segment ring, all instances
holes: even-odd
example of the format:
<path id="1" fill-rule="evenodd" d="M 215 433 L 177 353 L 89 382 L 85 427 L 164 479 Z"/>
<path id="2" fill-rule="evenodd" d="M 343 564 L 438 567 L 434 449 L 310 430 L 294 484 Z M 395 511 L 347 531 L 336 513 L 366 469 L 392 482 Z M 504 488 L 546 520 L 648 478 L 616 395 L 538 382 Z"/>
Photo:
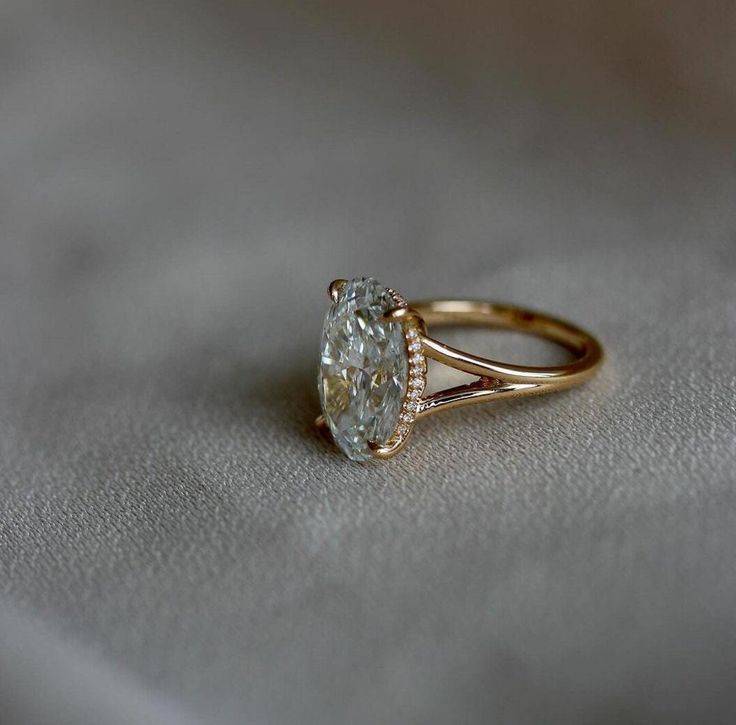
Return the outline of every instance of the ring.
<path id="1" fill-rule="evenodd" d="M 392 458 L 405 446 L 417 421 L 438 411 L 475 403 L 556 391 L 586 382 L 604 361 L 601 345 L 592 335 L 574 325 L 547 315 L 513 306 L 473 300 L 431 300 L 408 304 L 401 295 L 372 278 L 338 279 L 329 284 L 329 293 L 332 304 L 324 323 L 318 381 L 322 415 L 316 420 L 319 427 L 328 428 L 339 449 L 354 461 Z M 568 365 L 537 367 L 503 363 L 472 355 L 453 348 L 429 336 L 427 330 L 434 326 L 473 326 L 510 329 L 544 337 L 566 348 L 575 358 Z M 434 393 L 425 397 L 428 358 L 476 377 L 473 382 Z"/>

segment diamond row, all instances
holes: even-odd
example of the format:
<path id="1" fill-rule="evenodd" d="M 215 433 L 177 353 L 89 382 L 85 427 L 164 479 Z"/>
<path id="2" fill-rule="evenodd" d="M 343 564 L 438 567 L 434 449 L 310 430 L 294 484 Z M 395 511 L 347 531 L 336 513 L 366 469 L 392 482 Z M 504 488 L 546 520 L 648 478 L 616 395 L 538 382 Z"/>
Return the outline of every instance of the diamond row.
<path id="1" fill-rule="evenodd" d="M 402 440 L 409 435 L 420 409 L 422 395 L 426 386 L 426 360 L 422 352 L 422 345 L 418 329 L 412 321 L 407 321 L 404 326 L 404 330 L 409 356 L 409 378 L 407 392 L 403 403 L 399 421 L 395 433 L 396 437 Z"/>
<path id="2" fill-rule="evenodd" d="M 393 301 L 396 306 L 399 307 L 404 308 L 408 306 L 406 301 L 400 293 L 391 288 L 386 288 Z"/>

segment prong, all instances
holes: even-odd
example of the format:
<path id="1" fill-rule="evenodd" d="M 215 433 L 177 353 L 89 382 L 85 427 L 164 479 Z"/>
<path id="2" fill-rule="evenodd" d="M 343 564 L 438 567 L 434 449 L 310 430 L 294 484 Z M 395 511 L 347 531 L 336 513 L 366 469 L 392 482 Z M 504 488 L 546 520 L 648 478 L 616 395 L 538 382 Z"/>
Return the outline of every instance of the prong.
<path id="1" fill-rule="evenodd" d="M 336 279 L 331 282 L 328 288 L 328 293 L 330 298 L 334 304 L 339 303 L 340 295 L 347 283 L 347 280 L 343 279 Z"/>
<path id="2" fill-rule="evenodd" d="M 409 435 L 406 435 L 401 438 L 397 438 L 390 444 L 381 444 L 371 441 L 368 445 L 373 457 L 380 460 L 387 460 L 398 454 L 404 447 L 408 441 Z"/>
<path id="3" fill-rule="evenodd" d="M 388 310 L 383 316 L 386 321 L 397 322 L 403 322 L 412 321 L 418 326 L 421 333 L 426 335 L 426 325 L 420 314 L 410 307 L 398 307 Z"/>
<path id="4" fill-rule="evenodd" d="M 320 414 L 315 420 L 314 425 L 321 431 L 326 430 L 328 426 L 324 415 Z"/>
<path id="5" fill-rule="evenodd" d="M 420 319 L 417 312 L 408 307 L 397 307 L 389 310 L 384 314 L 384 318 L 388 321 L 405 321 L 411 319 Z"/>

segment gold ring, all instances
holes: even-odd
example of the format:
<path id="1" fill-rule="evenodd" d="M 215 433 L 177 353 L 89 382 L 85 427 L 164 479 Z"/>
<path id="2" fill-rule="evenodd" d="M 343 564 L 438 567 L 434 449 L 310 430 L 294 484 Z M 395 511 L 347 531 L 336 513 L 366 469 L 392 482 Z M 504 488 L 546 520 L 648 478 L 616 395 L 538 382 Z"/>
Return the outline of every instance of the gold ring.
<path id="1" fill-rule="evenodd" d="M 322 338 L 319 377 L 319 390 L 322 413 L 316 425 L 329 429 L 336 444 L 351 460 L 387 459 L 397 454 L 406 444 L 418 420 L 441 410 L 482 402 L 556 391 L 583 383 L 595 373 L 603 361 L 602 347 L 592 335 L 570 323 L 547 315 L 513 306 L 473 300 L 430 300 L 409 304 L 396 292 L 370 277 L 350 280 L 337 279 L 330 284 L 329 293 L 332 304 L 325 321 Z M 559 344 L 573 354 L 574 360 L 566 365 L 539 367 L 503 363 L 465 353 L 430 337 L 427 329 L 436 326 L 475 326 L 511 329 L 540 336 Z M 477 377 L 473 382 L 424 396 L 427 382 L 427 358 Z"/>

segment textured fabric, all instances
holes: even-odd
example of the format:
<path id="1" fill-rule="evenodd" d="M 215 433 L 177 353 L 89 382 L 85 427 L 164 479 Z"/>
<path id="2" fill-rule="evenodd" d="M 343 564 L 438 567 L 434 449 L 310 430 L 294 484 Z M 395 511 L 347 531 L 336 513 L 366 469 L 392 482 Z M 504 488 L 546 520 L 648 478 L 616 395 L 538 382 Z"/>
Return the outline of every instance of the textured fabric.
<path id="1" fill-rule="evenodd" d="M 688 114 L 662 116 L 591 69 L 598 95 L 554 93 L 555 76 L 517 83 L 512 53 L 477 85 L 465 86 L 396 38 L 386 39 L 325 10 L 322 16 L 296 4 L 9 1 L 0 10 L 0 702 L 3 723 L 465 723 L 544 724 L 730 722 L 736 706 L 736 491 L 736 183 L 733 136 Z M 408 297 L 475 296 L 527 305 L 568 318 L 600 335 L 609 355 L 604 370 L 590 385 L 557 395 L 448 413 L 420 424 L 407 452 L 385 465 L 352 464 L 315 433 L 317 348 L 331 278 L 373 274 Z M 476 333 L 452 338 L 497 358 L 541 362 L 557 353 L 536 341 Z"/>

